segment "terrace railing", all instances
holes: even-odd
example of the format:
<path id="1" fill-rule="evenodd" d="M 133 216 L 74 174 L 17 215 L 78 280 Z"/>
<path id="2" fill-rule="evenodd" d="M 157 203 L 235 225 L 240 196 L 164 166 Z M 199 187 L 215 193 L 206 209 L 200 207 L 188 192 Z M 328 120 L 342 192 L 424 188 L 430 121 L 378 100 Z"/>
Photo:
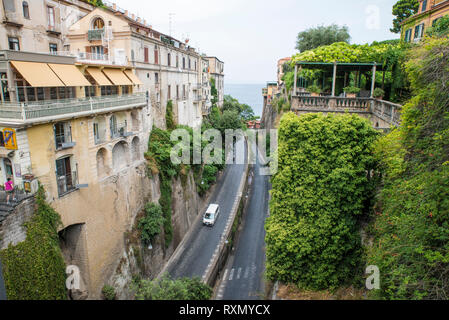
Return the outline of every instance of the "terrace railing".
<path id="1" fill-rule="evenodd" d="M 137 94 L 94 97 L 77 99 L 51 100 L 23 103 L 0 103 L 0 120 L 9 120 L 17 122 L 25 122 L 30 121 L 67 115 L 75 115 L 81 113 L 98 113 L 99 111 L 129 106 L 137 106 L 147 104 L 147 99 L 145 93 L 135 93 Z"/>
<path id="2" fill-rule="evenodd" d="M 299 111 L 322 112 L 339 112 L 362 113 L 370 113 L 391 124 L 391 125 L 400 126 L 400 114 L 402 109 L 401 105 L 382 100 L 371 98 L 353 98 L 331 97 L 298 96 L 297 96 L 293 96 L 292 99 L 292 111 Z"/>

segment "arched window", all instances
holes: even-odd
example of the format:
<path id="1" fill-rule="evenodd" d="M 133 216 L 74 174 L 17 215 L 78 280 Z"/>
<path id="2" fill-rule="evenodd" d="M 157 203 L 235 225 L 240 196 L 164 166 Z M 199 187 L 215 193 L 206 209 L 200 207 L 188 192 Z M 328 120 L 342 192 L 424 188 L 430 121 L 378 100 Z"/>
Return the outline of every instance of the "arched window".
<path id="1" fill-rule="evenodd" d="M 93 21 L 92 28 L 94 30 L 99 30 L 104 28 L 105 27 L 105 23 L 104 23 L 103 19 L 99 18 L 97 18 Z"/>
<path id="2" fill-rule="evenodd" d="M 140 160 L 142 155 L 141 156 L 140 147 L 140 139 L 137 137 L 135 137 L 132 142 L 131 149 L 132 157 L 132 161 L 135 162 Z"/>
<path id="3" fill-rule="evenodd" d="M 127 143 L 123 141 L 121 141 L 115 145 L 112 151 L 112 153 L 113 167 L 114 171 L 118 171 L 127 167 L 128 163 L 129 148 Z"/>
<path id="4" fill-rule="evenodd" d="M 99 150 L 96 157 L 97 165 L 97 172 L 98 178 L 102 178 L 107 176 L 109 173 L 109 168 L 107 164 L 107 153 L 106 149 L 103 148 Z"/>
<path id="5" fill-rule="evenodd" d="M 28 2 L 27 1 L 23 1 L 22 5 L 23 9 L 23 14 L 24 18 L 29 19 L 30 19 L 29 8 Z"/>

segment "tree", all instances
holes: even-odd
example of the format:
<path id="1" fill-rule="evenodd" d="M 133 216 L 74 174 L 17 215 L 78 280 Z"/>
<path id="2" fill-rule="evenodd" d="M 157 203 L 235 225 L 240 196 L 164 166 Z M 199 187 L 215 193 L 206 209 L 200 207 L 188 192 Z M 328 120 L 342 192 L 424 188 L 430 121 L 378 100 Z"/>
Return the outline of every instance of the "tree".
<path id="1" fill-rule="evenodd" d="M 391 32 L 396 33 L 401 33 L 401 23 L 418 12 L 419 8 L 419 0 L 400 0 L 393 6 L 393 10 L 392 12 L 395 17 L 393 21 L 393 28 L 390 29 Z"/>
<path id="2" fill-rule="evenodd" d="M 297 42 L 296 49 L 302 52 L 314 49 L 318 47 L 323 46 L 330 45 L 337 42 L 344 42 L 349 43 L 351 38 L 350 36 L 348 27 L 346 26 L 341 27 L 335 24 L 328 26 L 319 26 L 315 28 L 311 28 L 299 33 L 297 37 Z"/>

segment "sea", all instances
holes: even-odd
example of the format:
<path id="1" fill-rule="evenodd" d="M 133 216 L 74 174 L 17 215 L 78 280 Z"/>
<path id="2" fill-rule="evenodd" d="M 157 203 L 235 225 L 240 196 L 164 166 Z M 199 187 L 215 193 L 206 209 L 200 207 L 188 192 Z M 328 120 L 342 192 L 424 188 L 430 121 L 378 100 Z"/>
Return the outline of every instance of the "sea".
<path id="1" fill-rule="evenodd" d="M 252 107 L 254 111 L 255 116 L 262 116 L 263 108 L 263 103 L 262 88 L 267 86 L 265 84 L 225 84 L 224 90 L 226 95 L 230 95 L 234 98 L 238 100 L 242 104 L 246 104 Z"/>

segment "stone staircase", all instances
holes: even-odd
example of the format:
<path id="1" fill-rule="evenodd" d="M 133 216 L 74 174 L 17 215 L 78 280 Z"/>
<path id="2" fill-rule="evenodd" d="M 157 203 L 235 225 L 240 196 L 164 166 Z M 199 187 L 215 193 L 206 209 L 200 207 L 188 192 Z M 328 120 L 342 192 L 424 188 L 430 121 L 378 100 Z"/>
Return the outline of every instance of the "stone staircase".
<path id="1" fill-rule="evenodd" d="M 20 203 L 27 199 L 31 197 L 33 197 L 33 195 L 24 193 L 20 191 L 16 191 L 15 197 L 17 198 L 14 202 L 11 195 L 10 201 L 8 204 L 6 201 L 7 197 L 6 192 L 2 191 L 0 191 L 0 224 L 11 214 Z"/>

